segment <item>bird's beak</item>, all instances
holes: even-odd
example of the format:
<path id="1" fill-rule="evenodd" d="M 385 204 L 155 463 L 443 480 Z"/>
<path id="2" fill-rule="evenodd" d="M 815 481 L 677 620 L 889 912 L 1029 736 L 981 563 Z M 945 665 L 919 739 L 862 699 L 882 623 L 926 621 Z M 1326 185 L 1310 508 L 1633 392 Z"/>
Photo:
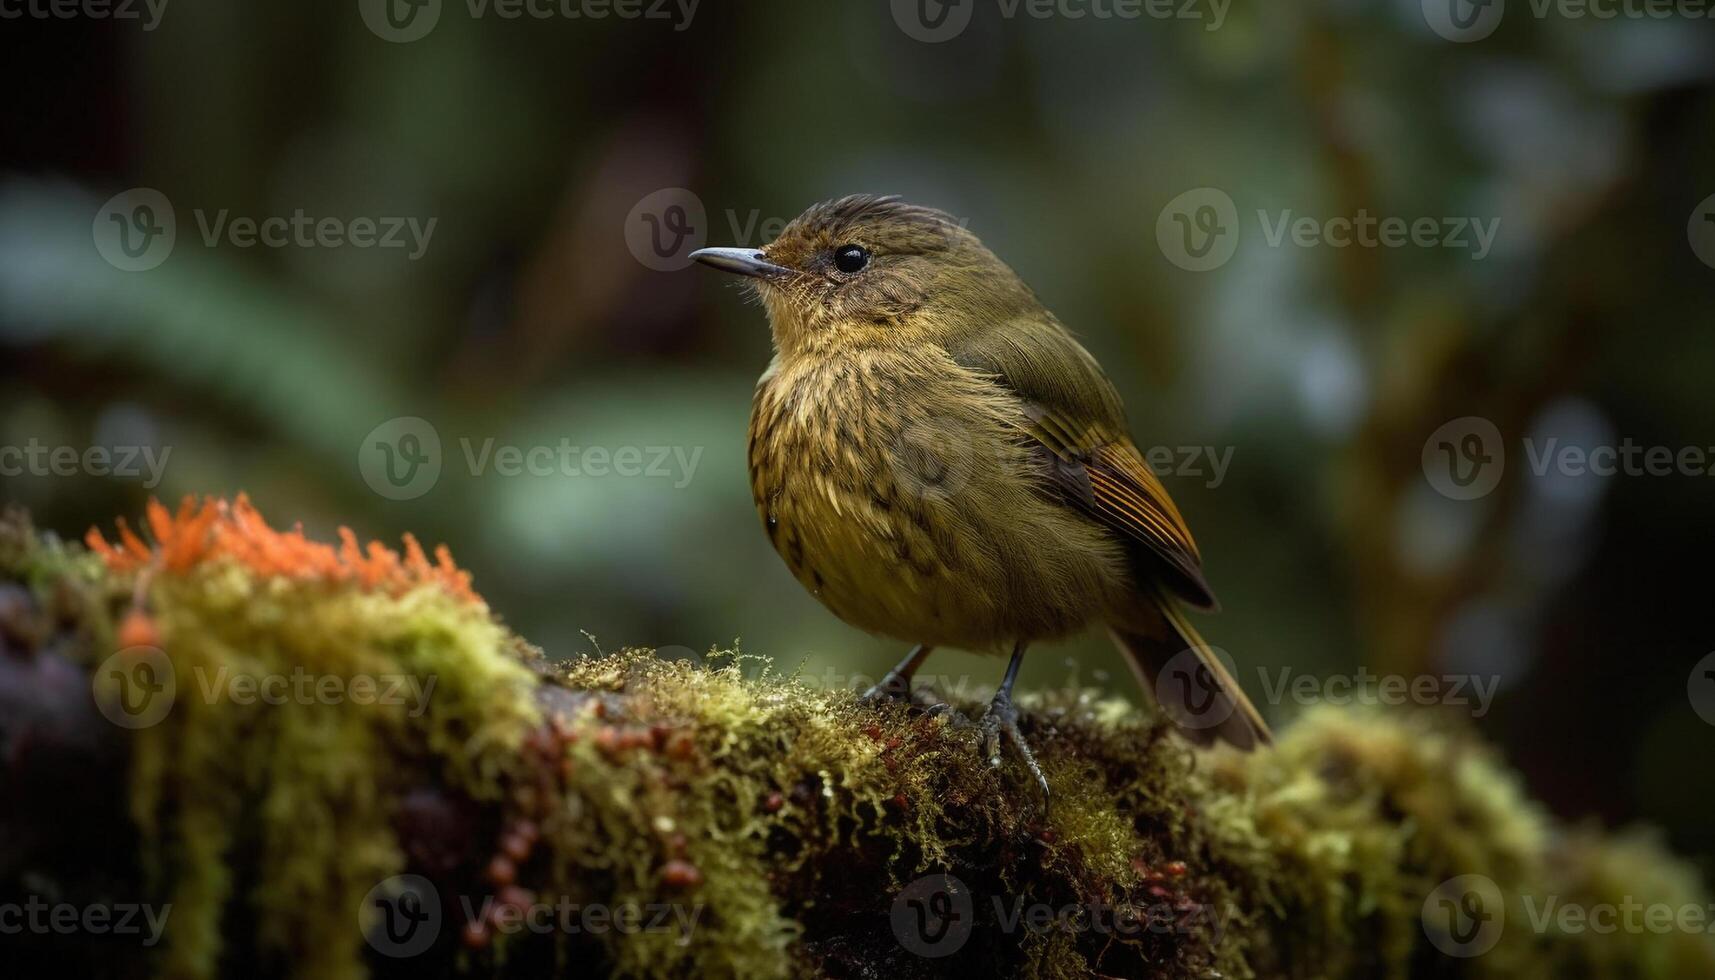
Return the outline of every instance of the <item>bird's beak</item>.
<path id="1" fill-rule="evenodd" d="M 793 270 L 769 262 L 760 250 L 745 248 L 702 248 L 690 253 L 689 258 L 723 271 L 760 279 L 779 279 L 793 275 Z"/>

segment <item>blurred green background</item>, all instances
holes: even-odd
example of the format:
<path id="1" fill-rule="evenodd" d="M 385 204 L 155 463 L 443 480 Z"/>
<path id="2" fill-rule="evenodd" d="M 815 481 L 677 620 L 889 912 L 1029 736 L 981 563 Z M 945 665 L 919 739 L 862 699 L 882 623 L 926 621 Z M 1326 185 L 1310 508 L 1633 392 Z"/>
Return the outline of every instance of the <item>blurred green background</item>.
<path id="1" fill-rule="evenodd" d="M 1357 673 L 1493 678 L 1499 694 L 1472 722 L 1500 744 L 1562 816 L 1654 823 L 1710 867 L 1715 825 L 1706 761 L 1715 746 L 1715 685 L 1694 668 L 1715 646 L 1708 619 L 1715 480 L 1704 474 L 1597 476 L 1531 472 L 1530 445 L 1715 447 L 1715 240 L 1699 236 L 1715 203 L 1715 32 L 1706 18 L 1577 18 L 1515 2 L 1489 35 L 1460 42 L 1431 29 L 1436 0 L 1170 6 L 1188 16 L 1037 15 L 997 0 L 714 4 L 620 7 L 645 16 L 501 16 L 506 6 L 451 0 L 420 10 L 335 0 L 272 4 L 171 0 L 156 22 L 25 16 L 0 22 L 6 93 L 0 174 L 0 447 L 146 446 L 168 452 L 161 479 L 23 471 L 0 477 L 0 494 L 69 538 L 159 497 L 248 492 L 275 523 L 447 542 L 499 615 L 556 657 L 628 645 L 745 648 L 816 682 L 862 687 L 903 651 L 842 625 L 797 586 L 760 534 L 743 469 L 749 390 L 771 354 L 763 312 L 720 276 L 682 260 L 698 245 L 755 245 L 810 203 L 849 192 L 893 192 L 951 211 L 1010 262 L 1104 363 L 1127 400 L 1139 445 L 1231 451 L 1221 480 L 1208 462 L 1164 477 L 1199 538 L 1224 613 L 1199 620 L 1262 702 L 1258 669 L 1323 679 Z M 1269 243 L 1281 218 L 1350 216 L 1498 222 L 1492 248 Z M 205 241 L 204 224 L 303 213 L 312 220 L 408 217 L 433 226 L 422 249 Z M 668 476 L 505 475 L 467 462 L 485 446 L 556 447 L 676 447 Z M 1471 415 L 1492 421 L 1508 455 L 1495 491 L 1468 501 L 1437 493 L 1423 459 L 1439 426 Z M 439 479 L 408 500 L 377 493 L 359 459 L 396 418 L 425 419 L 441 442 Z M 1172 257 L 1172 201 L 1213 187 L 1235 202 L 1237 251 L 1216 269 L 1190 272 Z M 1100 632 L 1032 653 L 1021 684 L 1099 683 L 1136 697 Z M 140 272 L 103 259 L 135 208 L 134 187 L 161 193 L 177 228 L 169 255 Z M 1001 661 L 944 651 L 924 672 L 979 697 L 1000 680 Z M 650 252 L 649 221 L 689 232 L 662 256 Z M 970 18 L 953 37 L 923 41 L 937 17 Z M 1263 707 L 1278 724 L 1303 708 L 1290 698 Z"/>

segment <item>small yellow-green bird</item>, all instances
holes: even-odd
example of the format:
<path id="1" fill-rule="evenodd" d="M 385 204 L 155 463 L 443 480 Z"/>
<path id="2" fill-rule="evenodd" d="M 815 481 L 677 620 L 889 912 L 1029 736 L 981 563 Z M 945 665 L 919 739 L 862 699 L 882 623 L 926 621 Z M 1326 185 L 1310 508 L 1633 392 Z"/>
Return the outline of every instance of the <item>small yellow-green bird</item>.
<path id="1" fill-rule="evenodd" d="M 1009 736 L 1046 794 L 1046 782 L 1019 730 L 1010 692 L 1028 643 L 1059 638 L 1100 620 L 1173 722 L 1200 744 L 1221 740 L 1245 749 L 1270 741 L 1269 729 L 1235 680 L 1187 621 L 1180 606 L 1215 607 L 1192 536 L 1172 500 L 1129 437 L 1122 402 L 1096 361 L 1008 266 L 948 214 L 885 196 L 857 195 L 812 206 L 764 248 L 703 248 L 693 259 L 749 278 L 767 311 L 776 353 L 755 390 L 749 432 L 749 470 L 754 500 L 770 540 L 798 580 L 833 613 L 860 629 L 918 644 L 870 694 L 909 698 L 910 678 L 935 646 L 1012 653 L 1005 677 L 982 721 L 984 750 L 997 765 L 1001 735 Z"/>

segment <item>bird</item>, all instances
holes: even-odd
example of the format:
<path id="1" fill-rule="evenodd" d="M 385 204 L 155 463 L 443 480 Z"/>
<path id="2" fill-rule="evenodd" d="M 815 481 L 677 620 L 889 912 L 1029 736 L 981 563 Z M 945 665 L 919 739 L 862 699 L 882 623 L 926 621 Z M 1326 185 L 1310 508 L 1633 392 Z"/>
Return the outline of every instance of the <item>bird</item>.
<path id="1" fill-rule="evenodd" d="M 865 696 L 910 700 L 911 678 L 937 646 L 1011 655 L 1004 678 L 981 720 L 981 751 L 998 767 L 1003 740 L 1012 744 L 1047 798 L 1048 784 L 1020 728 L 1012 691 L 1026 648 L 1102 623 L 1167 718 L 1197 746 L 1220 741 L 1244 750 L 1271 743 L 1270 729 L 1218 653 L 1197 634 L 1185 610 L 1217 608 L 1195 540 L 1174 502 L 1131 438 L 1121 398 L 1096 360 L 1011 268 L 951 214 L 888 195 L 862 194 L 812 205 L 761 248 L 707 247 L 689 253 L 694 261 L 744 278 L 767 313 L 774 353 L 754 390 L 748 434 L 748 469 L 754 503 L 769 541 L 798 581 L 835 616 L 862 630 L 915 645 Z"/>

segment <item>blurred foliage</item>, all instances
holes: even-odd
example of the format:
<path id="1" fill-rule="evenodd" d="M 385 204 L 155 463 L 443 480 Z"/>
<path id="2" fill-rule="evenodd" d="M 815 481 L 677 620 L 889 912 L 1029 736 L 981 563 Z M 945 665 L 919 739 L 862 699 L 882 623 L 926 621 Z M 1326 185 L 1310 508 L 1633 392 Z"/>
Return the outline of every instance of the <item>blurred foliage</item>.
<path id="1" fill-rule="evenodd" d="M 173 448 L 159 488 L 115 477 L 0 476 L 0 494 L 67 536 L 158 496 L 246 491 L 277 518 L 448 542 L 501 616 L 559 657 L 628 644 L 701 649 L 735 640 L 839 686 L 862 686 L 901 651 L 842 626 L 799 589 L 759 533 L 742 468 L 750 383 L 769 357 L 762 312 L 703 270 L 655 271 L 632 256 L 623 231 L 635 205 L 661 188 L 688 187 L 705 206 L 708 244 L 755 244 L 812 201 L 852 191 L 900 192 L 963 217 L 1097 353 L 1126 397 L 1140 445 L 1231 447 L 1231 470 L 1166 478 L 1198 536 L 1226 612 L 1199 625 L 1249 669 L 1479 673 L 1502 679 L 1496 710 L 1479 720 L 1556 811 L 1664 823 L 1680 851 L 1715 852 L 1707 783 L 1684 778 L 1681 760 L 1715 743 L 1686 701 L 1687 670 L 1715 645 L 1703 616 L 1714 527 L 1708 478 L 1531 479 L 1518 439 L 1715 447 L 1713 273 L 1687 246 L 1687 217 L 1715 188 L 1715 33 L 1693 20 L 1572 20 L 1511 10 L 1492 38 L 1456 45 L 1432 33 L 1416 0 L 1232 5 L 1218 31 L 1199 21 L 1004 17 L 988 2 L 954 41 L 924 45 L 899 28 L 886 3 L 699 5 L 692 21 L 476 18 L 454 1 L 425 39 L 388 44 L 366 28 L 354 0 L 267 5 L 175 0 L 154 30 L 114 21 L 7 21 L 0 30 L 8 98 L 0 188 L 0 446 L 145 444 Z M 1495 249 L 1267 247 L 1251 216 L 1375 214 L 1499 218 Z M 204 246 L 195 212 L 239 215 L 418 216 L 438 223 L 419 261 L 395 249 Z M 703 451 L 690 479 L 473 475 L 460 440 L 473 445 L 671 446 Z M 1419 469 L 1424 440 L 1445 420 L 1473 414 L 1494 420 L 1515 453 L 1497 493 L 1469 503 L 1437 496 Z M 91 223 L 108 197 L 133 186 L 159 188 L 176 206 L 179 240 L 168 262 L 143 274 L 115 270 L 91 246 Z M 1183 272 L 1156 245 L 1157 216 L 1183 190 L 1223 188 L 1246 226 L 1234 260 L 1210 273 Z M 444 474 L 426 495 L 393 501 L 366 486 L 357 459 L 367 432 L 402 415 L 428 419 L 443 439 Z M 1035 652 L 1022 684 L 1104 683 L 1133 696 L 1102 636 Z M 944 686 L 992 684 L 1000 663 L 946 651 L 930 664 Z"/>

